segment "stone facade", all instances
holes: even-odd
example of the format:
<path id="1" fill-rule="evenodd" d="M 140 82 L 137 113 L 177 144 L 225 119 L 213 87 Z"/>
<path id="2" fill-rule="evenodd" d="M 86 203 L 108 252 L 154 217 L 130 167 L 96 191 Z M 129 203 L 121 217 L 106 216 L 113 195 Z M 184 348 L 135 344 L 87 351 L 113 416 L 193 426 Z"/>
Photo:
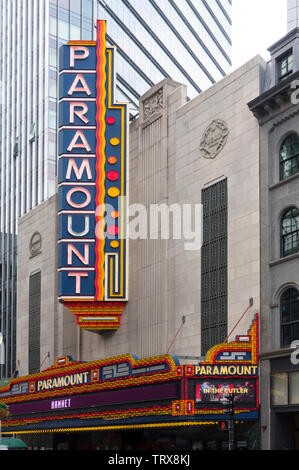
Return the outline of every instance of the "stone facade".
<path id="1" fill-rule="evenodd" d="M 168 79 L 158 84 L 142 97 L 140 104 L 140 116 L 130 124 L 130 171 L 129 184 L 130 204 L 141 204 L 147 208 L 154 204 L 201 204 L 201 190 L 227 177 L 228 191 L 228 258 L 227 281 L 228 303 L 228 332 L 234 329 L 230 341 L 237 334 L 246 334 L 254 315 L 260 310 L 259 171 L 259 125 L 246 104 L 260 93 L 260 75 L 266 64 L 260 57 L 256 57 L 188 103 L 185 86 Z M 142 239 L 130 240 L 129 263 L 129 302 L 123 314 L 120 329 L 113 333 L 99 334 L 79 330 L 71 313 L 56 302 L 56 198 L 53 197 L 21 219 L 19 225 L 17 361 L 20 375 L 28 373 L 28 276 L 39 268 L 42 272 L 41 343 L 41 368 L 50 366 L 59 355 L 70 355 L 76 360 L 90 361 L 123 353 L 135 354 L 140 357 L 169 353 L 179 356 L 182 362 L 201 357 L 201 249 L 186 251 L 184 239 L 154 240 Z M 40 232 L 42 239 L 41 253 L 29 260 L 29 242 L 35 231 Z M 206 145 L 217 148 L 213 158 L 206 158 L 200 153 L 204 136 Z M 206 132 L 213 121 L 225 123 L 224 127 L 214 128 L 206 137 Z M 254 303 L 235 330 L 236 324 L 247 307 L 251 297 Z M 183 316 L 185 321 L 176 338 Z M 50 356 L 42 363 L 48 351 Z M 226 135 L 220 133 L 226 129 Z"/>

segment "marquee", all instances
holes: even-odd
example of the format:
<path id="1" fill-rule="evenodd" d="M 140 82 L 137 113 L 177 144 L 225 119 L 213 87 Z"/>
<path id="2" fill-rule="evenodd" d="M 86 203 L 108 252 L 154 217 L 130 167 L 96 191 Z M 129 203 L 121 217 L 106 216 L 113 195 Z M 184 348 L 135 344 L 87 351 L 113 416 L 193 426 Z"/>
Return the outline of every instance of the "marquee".
<path id="1" fill-rule="evenodd" d="M 52 367 L 36 374 L 12 379 L 8 385 L 0 389 L 0 399 L 9 406 L 10 416 L 3 421 L 3 431 L 20 433 L 41 432 L 57 432 L 65 430 L 117 429 L 145 427 L 194 426 L 215 424 L 229 418 L 226 402 L 228 397 L 234 397 L 234 405 L 235 419 L 239 421 L 256 420 L 258 416 L 259 401 L 258 352 L 258 317 L 256 317 L 247 335 L 232 342 L 216 345 L 207 353 L 206 361 L 197 365 L 181 365 L 177 357 L 166 355 L 139 359 L 135 356 L 126 354 L 91 362 L 78 362 L 67 356 L 57 359 Z M 222 353 L 239 354 L 239 359 L 225 362 Z M 245 352 L 247 360 L 243 360 Z"/>

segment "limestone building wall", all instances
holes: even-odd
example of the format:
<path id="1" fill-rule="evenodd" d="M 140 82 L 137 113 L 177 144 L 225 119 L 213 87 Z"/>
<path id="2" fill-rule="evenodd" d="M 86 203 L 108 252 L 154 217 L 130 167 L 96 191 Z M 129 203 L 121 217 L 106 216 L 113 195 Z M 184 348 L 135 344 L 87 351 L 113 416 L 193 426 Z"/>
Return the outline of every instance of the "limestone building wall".
<path id="1" fill-rule="evenodd" d="M 255 313 L 259 312 L 260 305 L 259 252 L 259 129 L 257 121 L 247 107 L 247 103 L 259 94 L 261 70 L 266 67 L 262 58 L 256 57 L 188 103 L 185 86 L 168 79 L 158 84 L 141 98 L 139 118 L 130 123 L 129 188 L 130 204 L 140 204 L 148 209 L 153 204 L 201 204 L 201 190 L 226 177 L 228 188 L 228 259 L 227 280 L 228 302 L 228 333 L 232 330 L 253 297 L 254 303 L 229 339 L 234 339 L 235 335 L 246 333 Z M 26 373 L 28 326 L 28 276 L 36 269 L 42 269 L 41 359 L 49 351 L 51 356 L 42 368 L 49 366 L 57 356 L 70 354 L 74 359 L 88 361 L 129 352 L 144 357 L 169 352 L 190 363 L 190 357 L 199 357 L 201 353 L 201 250 L 185 251 L 186 239 L 144 239 L 130 240 L 129 255 L 129 302 L 123 314 L 119 330 L 113 333 L 97 334 L 79 330 L 71 313 L 56 301 L 56 199 L 53 197 L 21 219 L 19 225 L 18 284 L 18 313 L 17 356 L 22 374 Z M 228 130 L 227 142 L 215 158 L 204 158 L 200 150 L 205 131 L 214 120 L 223 120 Z M 40 255 L 28 261 L 28 243 L 32 234 L 39 227 L 44 245 Z M 180 330 L 183 315 L 186 321 Z"/>

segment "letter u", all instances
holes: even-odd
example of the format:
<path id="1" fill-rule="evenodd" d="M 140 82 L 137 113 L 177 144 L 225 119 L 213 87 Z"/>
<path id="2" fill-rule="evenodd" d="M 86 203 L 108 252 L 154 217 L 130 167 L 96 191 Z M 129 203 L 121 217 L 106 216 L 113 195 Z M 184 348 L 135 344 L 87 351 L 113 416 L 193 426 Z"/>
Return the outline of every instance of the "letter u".
<path id="1" fill-rule="evenodd" d="M 90 227 L 89 216 L 85 216 L 84 221 L 84 230 L 81 232 L 75 232 L 72 227 L 72 216 L 68 216 L 68 233 L 75 237 L 82 237 L 86 235 L 89 231 Z"/>

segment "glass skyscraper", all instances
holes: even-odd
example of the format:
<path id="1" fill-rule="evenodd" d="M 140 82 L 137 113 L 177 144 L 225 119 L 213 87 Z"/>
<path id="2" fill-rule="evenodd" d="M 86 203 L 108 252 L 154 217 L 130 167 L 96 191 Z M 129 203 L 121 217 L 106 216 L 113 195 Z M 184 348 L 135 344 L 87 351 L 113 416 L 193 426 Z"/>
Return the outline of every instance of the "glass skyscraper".
<path id="1" fill-rule="evenodd" d="M 98 0 L 98 18 L 107 20 L 107 42 L 111 45 L 117 45 L 117 65 L 118 79 L 117 88 L 119 100 L 130 102 L 130 111 L 133 116 L 138 110 L 138 98 L 151 87 L 165 78 L 169 77 L 188 86 L 188 97 L 191 99 L 226 75 L 230 69 L 231 63 L 231 16 L 232 0 Z"/>
<path id="2" fill-rule="evenodd" d="M 117 46 L 117 99 L 130 103 L 130 114 L 132 118 L 138 113 L 138 99 L 152 86 L 167 76 L 187 85 L 190 99 L 220 79 L 229 71 L 231 63 L 231 0 L 0 0 L 0 83 L 1 87 L 0 102 L 0 331 L 3 335 L 6 352 L 6 364 L 0 367 L 0 377 L 10 377 L 15 371 L 16 298 L 17 220 L 56 192 L 58 49 L 69 40 L 95 40 L 95 22 L 97 18 L 107 20 L 107 44 Z"/>
<path id="3" fill-rule="evenodd" d="M 1 83 L 0 108 L 0 267 L 0 330 L 3 335 L 6 351 L 6 364 L 0 367 L 2 377 L 10 377 L 15 371 L 16 296 L 17 220 L 26 213 L 56 192 L 57 87 L 58 75 L 57 68 L 59 47 L 70 39 L 92 40 L 95 20 L 94 0 L 35 0 L 0 0 L 1 17 L 0 22 L 0 79 Z M 28 259 L 30 254 L 28 246 Z"/>

